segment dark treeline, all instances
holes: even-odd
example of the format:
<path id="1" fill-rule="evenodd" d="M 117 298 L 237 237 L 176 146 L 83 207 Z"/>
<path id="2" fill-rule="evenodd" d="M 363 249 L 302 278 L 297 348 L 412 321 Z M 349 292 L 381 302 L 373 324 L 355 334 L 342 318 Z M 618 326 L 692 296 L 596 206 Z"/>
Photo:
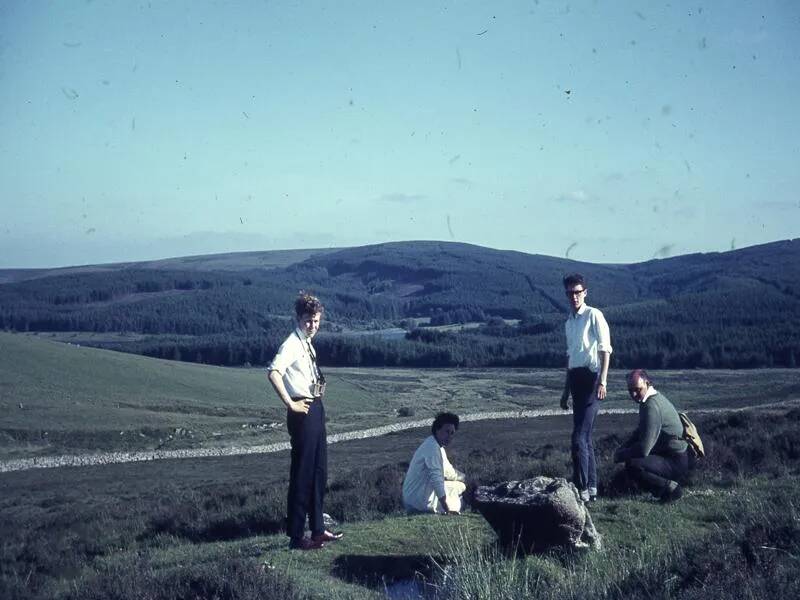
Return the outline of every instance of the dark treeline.
<path id="1" fill-rule="evenodd" d="M 349 336 L 323 331 L 315 340 L 321 364 L 327 366 L 476 367 L 520 367 L 559 368 L 565 365 L 561 327 L 557 326 L 547 331 L 547 323 L 527 326 L 485 326 L 475 330 L 448 332 L 424 328 L 415 329 L 399 340 L 382 338 L 378 335 Z M 722 368 L 797 367 L 800 356 L 797 340 L 800 336 L 800 326 L 791 331 L 777 327 L 746 337 L 737 330 L 722 332 L 687 328 L 683 330 L 649 328 L 644 330 L 623 325 L 614 329 L 614 351 L 612 361 L 613 368 Z M 92 345 L 167 359 L 230 366 L 268 364 L 290 329 L 290 324 L 285 321 L 257 334 L 219 334 L 187 337 L 157 336 L 134 342 L 97 343 Z"/>
<path id="2" fill-rule="evenodd" d="M 612 366 L 616 368 L 723 368 L 796 367 L 800 358 L 800 320 L 746 317 L 727 321 L 724 325 L 712 320 L 681 318 L 677 304 L 666 303 L 658 310 L 641 312 L 619 307 L 606 311 L 613 330 Z M 317 340 L 321 364 L 334 366 L 482 367 L 487 366 L 560 367 L 564 365 L 563 315 L 546 315 L 509 326 L 495 316 L 480 328 L 448 331 L 424 327 L 413 329 L 402 340 L 386 339 L 378 335 L 347 336 L 324 328 Z M 266 316 L 232 302 L 222 311 L 174 297 L 168 319 L 140 308 L 127 311 L 118 306 L 120 320 L 114 320 L 114 311 L 107 309 L 100 312 L 102 320 L 94 320 L 94 313 L 83 313 L 60 330 L 66 331 L 126 331 L 152 335 L 138 342 L 92 343 L 101 347 L 169 359 L 220 365 L 265 365 L 292 327 L 288 317 Z M 42 331 L 59 331 L 52 323 L 44 322 Z"/>
<path id="3" fill-rule="evenodd" d="M 309 287 L 307 272 L 299 282 L 295 280 L 292 272 L 269 273 L 257 272 L 250 274 L 180 272 L 145 270 L 118 271 L 67 275 L 0 286 L 0 329 L 16 331 L 70 331 L 197 335 L 224 334 L 240 335 L 270 329 L 272 323 L 285 321 L 297 291 Z M 325 297 L 327 314 L 344 326 L 367 321 L 391 321 L 402 315 L 406 304 L 381 297 L 374 298 L 323 287 L 314 289 Z"/>

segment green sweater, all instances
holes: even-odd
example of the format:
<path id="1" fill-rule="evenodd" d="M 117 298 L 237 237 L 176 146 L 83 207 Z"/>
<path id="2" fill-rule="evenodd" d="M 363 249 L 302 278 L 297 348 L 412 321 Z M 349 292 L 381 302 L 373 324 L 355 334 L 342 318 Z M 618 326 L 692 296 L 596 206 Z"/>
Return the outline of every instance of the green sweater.
<path id="1" fill-rule="evenodd" d="M 620 461 L 647 456 L 651 454 L 666 455 L 684 452 L 687 448 L 687 442 L 682 439 L 683 433 L 683 427 L 676 409 L 666 396 L 658 392 L 639 405 L 639 423 L 637 429 L 617 454 L 616 459 Z"/>

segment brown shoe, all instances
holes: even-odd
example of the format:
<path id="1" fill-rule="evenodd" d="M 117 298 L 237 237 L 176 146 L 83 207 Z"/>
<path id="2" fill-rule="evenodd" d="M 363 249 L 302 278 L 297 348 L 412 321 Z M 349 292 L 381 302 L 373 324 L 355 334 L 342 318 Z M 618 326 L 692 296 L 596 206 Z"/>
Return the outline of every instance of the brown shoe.
<path id="1" fill-rule="evenodd" d="M 318 543 L 331 542 L 339 540 L 343 537 L 343 532 L 331 532 L 326 530 L 321 534 L 312 536 L 311 540 Z"/>
<path id="2" fill-rule="evenodd" d="M 309 550 L 321 549 L 325 545 L 323 540 L 316 540 L 308 538 L 303 538 L 299 539 L 291 539 L 289 545 L 290 549 L 295 549 L 304 551 Z"/>

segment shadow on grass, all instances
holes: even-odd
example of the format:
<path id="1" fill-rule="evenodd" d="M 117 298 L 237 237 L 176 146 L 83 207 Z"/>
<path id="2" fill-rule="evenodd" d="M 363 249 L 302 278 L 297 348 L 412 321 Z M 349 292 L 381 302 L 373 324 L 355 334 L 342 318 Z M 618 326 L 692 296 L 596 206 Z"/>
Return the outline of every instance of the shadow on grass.
<path id="1" fill-rule="evenodd" d="M 334 561 L 331 571 L 333 575 L 348 582 L 374 587 L 380 587 L 398 581 L 420 579 L 427 581 L 431 579 L 437 564 L 442 564 L 442 559 L 424 555 L 362 555 L 351 554 L 338 556 Z"/>

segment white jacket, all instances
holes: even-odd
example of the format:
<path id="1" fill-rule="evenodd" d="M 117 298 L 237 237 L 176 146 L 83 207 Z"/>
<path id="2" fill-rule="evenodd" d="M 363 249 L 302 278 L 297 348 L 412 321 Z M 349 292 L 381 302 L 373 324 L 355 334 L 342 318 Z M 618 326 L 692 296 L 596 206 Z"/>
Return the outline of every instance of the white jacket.
<path id="1" fill-rule="evenodd" d="M 427 437 L 414 453 L 403 483 L 403 502 L 406 508 L 424 512 L 436 511 L 439 504 L 439 498 L 447 496 L 446 481 L 464 482 L 465 475 L 453 467 L 448 459 L 444 448 L 440 446 L 433 435 Z"/>

